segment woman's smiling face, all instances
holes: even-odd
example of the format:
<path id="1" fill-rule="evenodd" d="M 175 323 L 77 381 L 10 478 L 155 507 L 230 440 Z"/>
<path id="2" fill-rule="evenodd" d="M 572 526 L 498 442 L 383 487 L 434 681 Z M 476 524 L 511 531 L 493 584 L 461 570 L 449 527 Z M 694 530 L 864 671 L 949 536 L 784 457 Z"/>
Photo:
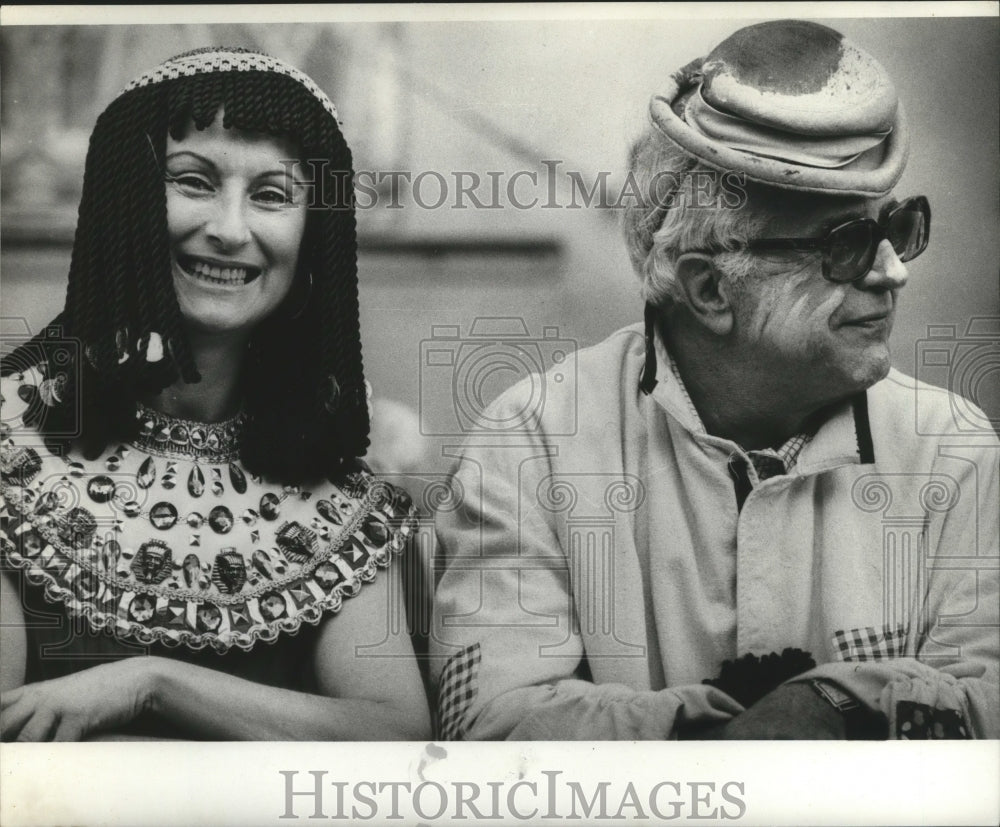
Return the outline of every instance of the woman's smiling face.
<path id="1" fill-rule="evenodd" d="M 200 132 L 190 124 L 186 135 L 178 141 L 168 136 L 166 151 L 166 199 L 172 275 L 182 317 L 193 330 L 204 332 L 248 332 L 274 312 L 288 294 L 294 280 L 307 216 L 306 189 L 301 183 L 301 170 L 294 145 L 277 137 L 223 128 L 221 110 L 212 125 Z"/>

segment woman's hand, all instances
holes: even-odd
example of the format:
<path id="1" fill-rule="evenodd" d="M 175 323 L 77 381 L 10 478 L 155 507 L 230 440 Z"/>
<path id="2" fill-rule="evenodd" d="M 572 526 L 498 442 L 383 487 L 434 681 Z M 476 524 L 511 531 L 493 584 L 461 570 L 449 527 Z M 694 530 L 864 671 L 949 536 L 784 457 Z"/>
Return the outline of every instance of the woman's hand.
<path id="1" fill-rule="evenodd" d="M 124 728 L 149 707 L 150 698 L 150 657 L 134 657 L 97 666 L 60 678 L 26 685 L 4 692 L 0 698 L 0 735 L 3 741 L 35 742 L 56 741 L 81 741 L 91 734 Z"/>

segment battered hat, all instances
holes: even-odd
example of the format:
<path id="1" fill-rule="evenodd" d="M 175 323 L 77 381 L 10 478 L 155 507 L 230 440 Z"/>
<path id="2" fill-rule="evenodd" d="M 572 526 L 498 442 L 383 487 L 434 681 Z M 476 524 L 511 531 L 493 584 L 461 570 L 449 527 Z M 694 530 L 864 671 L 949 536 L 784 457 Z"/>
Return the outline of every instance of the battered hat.
<path id="1" fill-rule="evenodd" d="M 829 27 L 805 21 L 786 20 L 766 22 L 741 29 L 717 46 L 706 58 L 695 60 L 672 75 L 666 91 L 650 100 L 650 116 L 658 129 L 684 151 L 713 168 L 745 174 L 749 181 L 788 189 L 839 195 L 880 196 L 889 192 L 901 176 L 906 162 L 909 144 L 905 117 L 894 87 L 883 66 Z"/>

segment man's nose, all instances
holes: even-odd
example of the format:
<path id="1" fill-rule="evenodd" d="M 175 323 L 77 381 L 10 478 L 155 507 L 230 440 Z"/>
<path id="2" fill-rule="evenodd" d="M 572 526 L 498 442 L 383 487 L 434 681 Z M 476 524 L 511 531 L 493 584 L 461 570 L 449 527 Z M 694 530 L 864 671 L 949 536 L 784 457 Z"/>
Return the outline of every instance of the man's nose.
<path id="1" fill-rule="evenodd" d="M 240 247 L 250 240 L 250 229 L 247 221 L 245 201 L 240 194 L 223 192 L 217 198 L 212 215 L 206 227 L 206 234 L 222 249 L 232 249 Z"/>
<path id="2" fill-rule="evenodd" d="M 871 289 L 898 289 L 905 285 L 908 277 L 908 270 L 897 254 L 888 240 L 883 239 L 878 246 L 875 260 L 871 269 L 865 277 L 860 281 L 858 285 Z"/>

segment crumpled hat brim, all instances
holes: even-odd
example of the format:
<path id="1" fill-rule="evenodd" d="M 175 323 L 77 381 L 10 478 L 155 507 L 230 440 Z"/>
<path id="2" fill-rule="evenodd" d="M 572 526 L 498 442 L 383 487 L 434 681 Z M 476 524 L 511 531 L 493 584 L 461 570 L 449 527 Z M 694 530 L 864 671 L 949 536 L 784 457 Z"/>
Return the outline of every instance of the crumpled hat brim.
<path id="1" fill-rule="evenodd" d="M 878 197 L 888 194 L 898 181 L 905 167 L 909 148 L 909 133 L 902 103 L 898 105 L 892 130 L 885 141 L 885 152 L 877 168 L 862 169 L 828 168 L 805 165 L 733 148 L 703 135 L 688 125 L 672 108 L 679 96 L 696 84 L 702 61 L 697 59 L 673 75 L 662 94 L 654 96 L 650 102 L 649 111 L 652 123 L 682 150 L 710 167 L 721 171 L 743 173 L 750 182 L 791 190 L 848 196 Z"/>

